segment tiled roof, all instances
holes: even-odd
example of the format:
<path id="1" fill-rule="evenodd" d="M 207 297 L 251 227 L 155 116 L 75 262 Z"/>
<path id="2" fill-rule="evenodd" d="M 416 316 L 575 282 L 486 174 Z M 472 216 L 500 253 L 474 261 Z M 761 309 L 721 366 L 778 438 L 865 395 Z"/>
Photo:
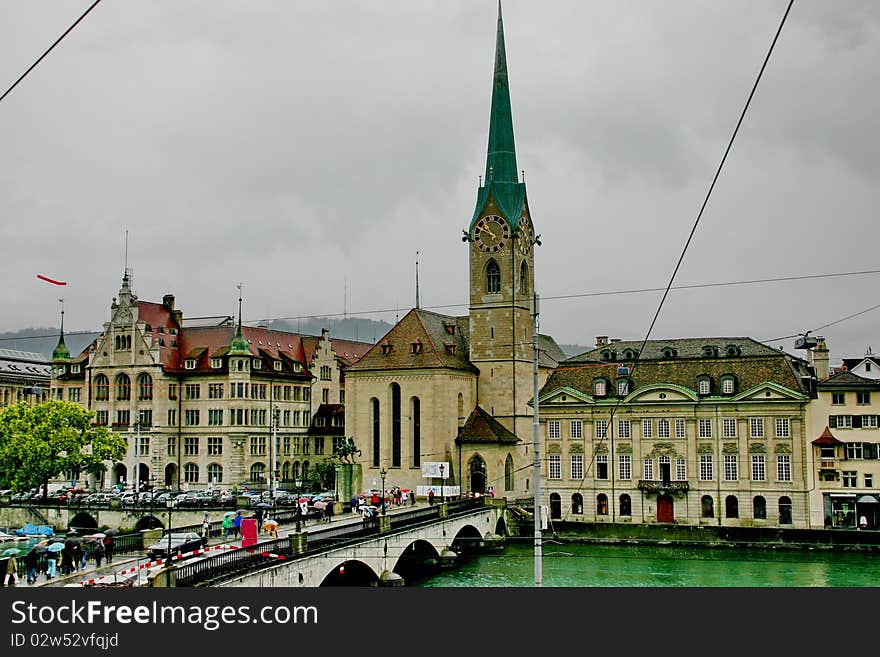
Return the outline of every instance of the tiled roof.
<path id="1" fill-rule="evenodd" d="M 833 375 L 826 380 L 818 383 L 817 388 L 820 390 L 828 388 L 854 388 L 852 387 L 865 388 L 880 389 L 880 381 L 859 376 L 849 371 L 844 371 Z"/>
<path id="2" fill-rule="evenodd" d="M 649 360 L 664 359 L 663 349 L 670 347 L 677 352 L 676 359 L 705 358 L 704 348 L 711 345 L 717 349 L 720 359 L 729 358 L 726 354 L 729 346 L 737 347 L 741 356 L 756 356 L 777 355 L 784 353 L 746 337 L 706 337 L 704 338 L 684 338 L 664 340 L 650 340 L 645 343 L 644 352 L 640 355 L 639 360 Z M 642 345 L 642 341 L 618 341 L 588 351 L 567 359 L 566 363 L 587 362 L 601 362 L 605 360 L 602 354 L 607 351 L 616 352 L 616 357 L 612 358 L 615 362 L 624 360 L 624 352 L 628 349 L 637 354 Z"/>
<path id="3" fill-rule="evenodd" d="M 349 371 L 359 371 L 393 369 L 432 369 L 445 368 L 477 372 L 476 368 L 468 360 L 467 318 L 448 316 L 420 309 L 412 309 L 377 343 L 371 347 L 361 359 L 349 367 Z M 455 327 L 451 334 L 446 327 Z"/>
<path id="4" fill-rule="evenodd" d="M 33 363 L 50 364 L 50 361 L 41 353 L 12 349 L 0 349 L 0 359 Z"/>
<path id="5" fill-rule="evenodd" d="M 308 430 L 308 434 L 329 436 L 338 435 L 340 436 L 345 434 L 344 417 L 345 410 L 343 404 L 320 404 L 313 416 Z M 339 426 L 334 426 L 332 421 L 334 417 L 339 417 L 343 419 Z M 320 418 L 324 420 L 324 427 L 317 426 L 317 420 Z M 332 448 L 332 445 L 324 448 Z"/>
<path id="6" fill-rule="evenodd" d="M 718 383 L 723 374 L 732 374 L 736 377 L 738 390 L 743 391 L 765 382 L 773 382 L 803 394 L 808 394 L 808 389 L 792 367 L 788 356 L 770 349 L 771 353 L 765 357 L 733 358 L 699 358 L 656 360 L 640 360 L 630 372 L 634 388 L 658 384 L 672 384 L 693 390 L 697 389 L 697 376 L 708 375 Z M 559 388 L 568 387 L 592 395 L 592 384 L 595 379 L 601 377 L 613 382 L 618 378 L 618 363 L 578 362 L 575 358 L 564 362 L 551 374 L 542 390 L 542 394 Z"/>
<path id="7" fill-rule="evenodd" d="M 470 415 L 456 438 L 456 444 L 514 444 L 521 442 L 519 438 L 503 426 L 481 407 L 477 406 Z"/>

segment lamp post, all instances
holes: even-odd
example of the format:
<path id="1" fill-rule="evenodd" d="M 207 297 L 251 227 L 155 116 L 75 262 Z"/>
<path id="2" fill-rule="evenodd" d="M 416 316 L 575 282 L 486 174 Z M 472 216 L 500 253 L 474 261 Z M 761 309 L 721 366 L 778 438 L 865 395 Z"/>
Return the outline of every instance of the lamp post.
<path id="1" fill-rule="evenodd" d="M 295 483 L 297 499 L 296 500 L 296 520 L 295 531 L 300 534 L 301 528 L 301 518 L 300 489 L 302 482 L 300 478 L 296 478 Z"/>
<path id="2" fill-rule="evenodd" d="M 340 469 L 338 464 L 334 468 L 335 495 L 335 501 L 338 502 L 339 500 L 339 475 Z"/>
<path id="3" fill-rule="evenodd" d="M 444 476 L 445 464 L 440 462 L 439 466 L 441 482 L 441 502 L 445 502 L 444 492 Z"/>
<path id="4" fill-rule="evenodd" d="M 172 524 L 173 502 L 173 498 L 169 497 L 166 501 L 166 504 L 168 512 L 168 526 L 167 530 L 168 536 L 168 544 L 166 556 L 166 566 L 170 566 L 172 561 L 171 546 L 171 532 Z"/>
<path id="5" fill-rule="evenodd" d="M 382 489 L 381 506 L 382 504 L 381 512 L 383 516 L 386 515 L 385 492 L 385 479 L 388 472 L 383 468 L 379 472 L 382 482 Z"/>
<path id="6" fill-rule="evenodd" d="M 154 527 L 152 523 L 156 520 L 152 517 L 154 516 L 155 494 L 155 486 L 157 479 L 156 475 L 152 474 L 150 476 L 151 490 L 149 491 L 150 497 L 150 514 L 151 518 L 150 523 L 150 528 Z"/>

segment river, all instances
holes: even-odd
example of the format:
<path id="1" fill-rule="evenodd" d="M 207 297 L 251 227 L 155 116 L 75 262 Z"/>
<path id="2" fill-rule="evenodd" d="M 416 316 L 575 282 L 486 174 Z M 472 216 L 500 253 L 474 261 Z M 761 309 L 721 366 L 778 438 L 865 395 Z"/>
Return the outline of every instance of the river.
<path id="1" fill-rule="evenodd" d="M 648 545 L 618 545 L 545 541 L 542 547 L 543 586 L 554 587 L 880 587 L 880 553 L 847 551 L 779 549 L 754 549 L 730 547 L 680 547 Z M 529 587 L 534 585 L 534 542 L 530 539 L 508 539 L 502 553 L 462 558 L 456 568 L 439 572 L 422 580 L 408 582 L 409 586 L 428 587 Z"/>

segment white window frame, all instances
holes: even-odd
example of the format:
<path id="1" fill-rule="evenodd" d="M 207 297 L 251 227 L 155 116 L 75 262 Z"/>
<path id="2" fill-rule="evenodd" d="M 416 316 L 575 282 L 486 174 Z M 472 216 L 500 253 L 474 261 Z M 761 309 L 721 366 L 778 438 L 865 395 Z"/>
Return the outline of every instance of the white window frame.
<path id="1" fill-rule="evenodd" d="M 735 388 L 733 379 L 729 377 L 722 378 L 722 394 L 733 394 Z"/>
<path id="2" fill-rule="evenodd" d="M 624 397 L 628 394 L 629 390 L 629 381 L 625 379 L 618 382 L 617 387 L 617 393 L 618 397 Z"/>
<path id="3" fill-rule="evenodd" d="M 560 424 L 560 420 L 548 420 L 548 439 L 558 439 L 561 437 Z"/>
<path id="4" fill-rule="evenodd" d="M 703 395 L 708 395 L 710 392 L 710 381 L 704 378 L 699 380 L 698 385 L 698 394 Z"/>
<path id="5" fill-rule="evenodd" d="M 647 481 L 654 481 L 654 464 L 653 459 L 649 458 L 643 458 L 643 479 Z"/>
<path id="6" fill-rule="evenodd" d="M 791 482 L 791 456 L 787 454 L 777 454 L 777 481 L 782 482 Z"/>
<path id="7" fill-rule="evenodd" d="M 548 461 L 548 479 L 553 480 L 561 480 L 561 455 L 557 454 L 550 454 Z"/>
<path id="8" fill-rule="evenodd" d="M 618 420 L 618 437 L 623 439 L 624 438 L 628 439 L 631 438 L 631 427 L 630 420 Z"/>
<path id="9" fill-rule="evenodd" d="M 571 420 L 569 424 L 570 430 L 570 438 L 575 439 L 583 439 L 583 433 L 582 420 Z"/>
<path id="10" fill-rule="evenodd" d="M 687 478 L 687 471 L 686 460 L 683 458 L 677 458 L 675 463 L 676 469 L 676 481 L 685 481 Z"/>
<path id="11" fill-rule="evenodd" d="M 595 420 L 594 424 L 595 438 L 607 438 L 608 428 L 608 420 Z"/>
<path id="12" fill-rule="evenodd" d="M 737 418 L 723 418 L 722 421 L 723 431 L 722 436 L 726 438 L 735 438 L 737 435 Z"/>
<path id="13" fill-rule="evenodd" d="M 583 466 L 583 454 L 572 454 L 570 457 L 570 465 L 571 479 L 577 481 L 582 480 L 584 475 Z"/>
<path id="14" fill-rule="evenodd" d="M 597 380 L 594 385 L 594 396 L 606 396 L 607 386 L 605 380 Z"/>
<path id="15" fill-rule="evenodd" d="M 686 421 L 682 418 L 676 418 L 674 421 L 674 429 L 676 438 L 682 438 L 682 439 L 686 437 Z"/>
<path id="16" fill-rule="evenodd" d="M 738 454 L 725 454 L 723 459 L 724 465 L 724 481 L 738 481 Z"/>
<path id="17" fill-rule="evenodd" d="M 751 454 L 751 477 L 752 481 L 766 481 L 766 466 L 764 454 Z"/>
<path id="18" fill-rule="evenodd" d="M 791 437 L 790 419 L 786 417 L 777 417 L 775 420 L 775 434 L 777 438 L 787 438 Z"/>
<path id="19" fill-rule="evenodd" d="M 618 454 L 618 478 L 623 481 L 627 481 L 631 480 L 631 467 L 632 459 L 630 454 Z"/>
<path id="20" fill-rule="evenodd" d="M 222 358 L 211 358 L 210 360 L 210 364 L 212 369 L 218 369 L 222 368 Z"/>
<path id="21" fill-rule="evenodd" d="M 862 415 L 862 429 L 878 429 L 878 415 Z"/>
<path id="22" fill-rule="evenodd" d="M 600 470 L 597 466 L 596 471 L 596 479 L 601 480 L 609 480 L 608 461 L 608 454 L 597 454 L 596 457 L 596 464 L 605 464 L 606 476 L 604 477 L 599 477 L 598 475 Z"/>
<path id="23" fill-rule="evenodd" d="M 764 438 L 764 417 L 749 417 L 749 427 L 750 437 L 755 438 Z"/>
<path id="24" fill-rule="evenodd" d="M 699 454 L 699 481 L 714 481 L 714 457 L 710 454 Z"/>
<path id="25" fill-rule="evenodd" d="M 712 423 L 710 418 L 698 418 L 698 434 L 700 438 L 712 438 Z"/>
<path id="26" fill-rule="evenodd" d="M 642 422 L 642 438 L 653 438 L 653 419 L 644 419 Z"/>
<path id="27" fill-rule="evenodd" d="M 670 429 L 669 420 L 665 419 L 659 419 L 657 422 L 657 438 L 670 438 Z"/>

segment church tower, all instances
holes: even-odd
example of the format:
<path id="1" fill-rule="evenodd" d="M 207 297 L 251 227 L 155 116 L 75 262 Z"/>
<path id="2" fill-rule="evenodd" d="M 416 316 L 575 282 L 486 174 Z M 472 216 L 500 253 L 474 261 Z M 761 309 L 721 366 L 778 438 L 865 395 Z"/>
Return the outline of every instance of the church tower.
<path id="1" fill-rule="evenodd" d="M 489 134 L 485 175 L 478 190 L 476 207 L 464 239 L 469 245 L 470 281 L 469 324 L 470 334 L 470 360 L 479 370 L 478 404 L 514 433 L 525 431 L 530 408 L 526 403 L 533 397 L 533 333 L 532 301 L 534 294 L 534 247 L 536 239 L 527 201 L 525 183 L 518 178 L 501 7 L 499 2 Z"/>

